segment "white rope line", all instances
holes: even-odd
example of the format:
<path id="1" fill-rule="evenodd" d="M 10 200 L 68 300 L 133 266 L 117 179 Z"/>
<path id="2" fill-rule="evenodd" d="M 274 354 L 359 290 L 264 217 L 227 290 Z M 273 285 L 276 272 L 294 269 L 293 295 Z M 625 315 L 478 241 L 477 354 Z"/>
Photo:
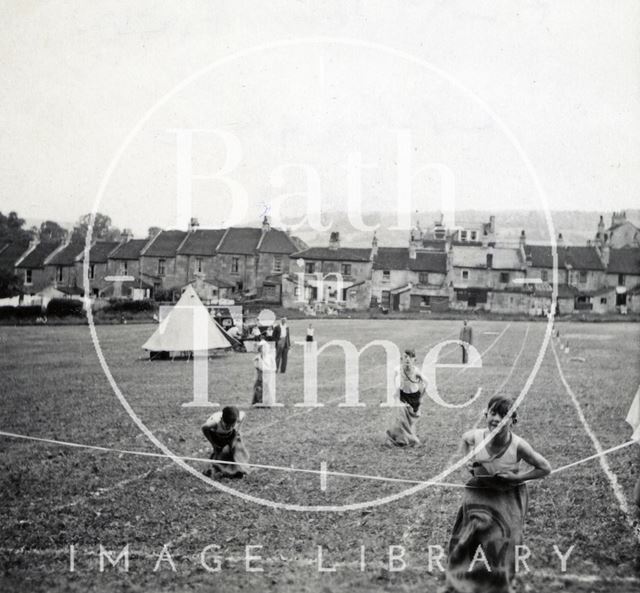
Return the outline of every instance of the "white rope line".
<path id="1" fill-rule="evenodd" d="M 205 458 L 185 456 L 168 456 L 163 453 L 147 452 L 105 447 L 96 445 L 83 444 L 18 434 L 4 431 L 0 431 L 0 436 L 12 438 L 87 450 L 156 458 L 175 458 L 183 460 L 222 465 L 240 465 L 236 462 L 215 460 Z M 289 473 L 305 473 L 309 474 L 363 479 L 393 483 L 402 483 L 418 485 L 428 485 L 459 488 L 466 488 L 465 484 L 446 482 L 437 482 L 429 480 L 415 480 L 374 475 L 343 472 L 318 470 L 262 464 L 242 463 L 241 465 L 254 468 L 288 472 Z M 636 442 L 632 440 L 553 470 L 552 474 L 556 474 L 567 469 L 604 456 L 610 453 L 632 445 Z"/>
<path id="2" fill-rule="evenodd" d="M 417 485 L 433 485 L 465 488 L 464 484 L 395 478 L 373 475 L 331 471 L 327 471 L 261 464 L 241 463 L 218 460 L 213 460 L 205 458 L 184 456 L 169 456 L 163 453 L 148 452 L 111 448 L 94 445 L 82 444 L 17 434 L 4 431 L 0 431 L 0 436 L 46 443 L 83 449 L 147 457 L 179 459 L 186 461 L 192 461 L 220 465 L 241 465 L 254 468 L 281 471 L 292 473 L 304 473 L 318 475 L 329 475 L 339 477 L 347 477 L 397 483 L 405 483 Z"/>

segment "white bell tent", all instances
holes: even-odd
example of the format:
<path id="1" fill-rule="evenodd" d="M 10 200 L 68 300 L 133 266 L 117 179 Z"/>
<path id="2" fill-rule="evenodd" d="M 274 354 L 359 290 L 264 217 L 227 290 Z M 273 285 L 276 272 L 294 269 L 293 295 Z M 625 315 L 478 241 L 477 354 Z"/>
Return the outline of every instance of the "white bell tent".
<path id="1" fill-rule="evenodd" d="M 151 352 L 200 352 L 216 349 L 231 348 L 232 344 L 225 334 L 211 317 L 191 285 L 188 285 L 178 302 L 172 307 L 168 315 L 161 322 L 158 328 L 142 347 L 142 348 Z"/>

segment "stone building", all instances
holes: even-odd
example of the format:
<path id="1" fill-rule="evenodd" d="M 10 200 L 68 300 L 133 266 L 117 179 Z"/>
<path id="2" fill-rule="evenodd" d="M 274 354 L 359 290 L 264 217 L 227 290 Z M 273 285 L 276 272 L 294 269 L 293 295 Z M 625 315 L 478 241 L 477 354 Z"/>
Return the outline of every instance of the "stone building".
<path id="1" fill-rule="evenodd" d="M 369 308 L 371 300 L 371 277 L 372 261 L 370 248 L 341 247 L 339 232 L 332 232 L 328 247 L 312 247 L 291 254 L 288 278 L 283 281 L 283 303 L 312 304 L 322 302 L 355 309 Z"/>
<path id="2" fill-rule="evenodd" d="M 45 277 L 49 279 L 49 284 L 66 294 L 80 295 L 84 292 L 82 286 L 82 279 L 76 267 L 77 258 L 81 255 L 85 247 L 84 243 L 78 242 L 66 242 L 56 249 L 48 256 L 44 262 L 44 269 Z"/>
<path id="3" fill-rule="evenodd" d="M 107 275 L 111 277 L 130 277 L 132 280 L 109 282 L 102 292 L 102 296 L 112 296 L 118 298 L 132 298 L 135 294 L 148 295 L 154 286 L 150 278 L 144 279 L 141 273 L 140 262 L 141 253 L 151 239 L 133 239 L 130 234 L 125 234 L 122 241 L 109 255 L 107 259 Z"/>
<path id="4" fill-rule="evenodd" d="M 187 232 L 178 230 L 162 230 L 142 249 L 140 256 L 140 274 L 143 280 L 152 285 L 155 294 L 162 290 L 170 293 L 174 296 L 179 296 L 180 290 L 187 282 L 187 268 L 183 265 L 178 266 L 177 253 L 182 243 L 187 238 Z"/>
<path id="5" fill-rule="evenodd" d="M 60 243 L 56 242 L 39 242 L 34 240 L 30 244 L 24 254 L 16 261 L 15 266 L 16 273 L 22 277 L 23 281 L 23 289 L 26 295 L 34 295 L 42 291 L 53 283 L 53 279 L 45 270 L 45 261 L 54 251 L 60 247 Z"/>
<path id="6" fill-rule="evenodd" d="M 640 229 L 626 218 L 626 211 L 613 212 L 610 226 L 606 229 L 603 216 L 600 217 L 595 238 L 596 244 L 608 244 L 611 248 L 640 247 Z"/>
<path id="7" fill-rule="evenodd" d="M 108 256 L 119 246 L 119 242 L 111 241 L 96 241 L 90 248 L 88 269 L 89 289 L 90 294 L 97 297 L 111 284 L 104 279 L 109 275 L 108 268 Z M 76 257 L 75 268 L 75 273 L 79 286 L 83 288 L 83 283 L 84 273 L 83 269 L 84 263 L 84 250 Z"/>

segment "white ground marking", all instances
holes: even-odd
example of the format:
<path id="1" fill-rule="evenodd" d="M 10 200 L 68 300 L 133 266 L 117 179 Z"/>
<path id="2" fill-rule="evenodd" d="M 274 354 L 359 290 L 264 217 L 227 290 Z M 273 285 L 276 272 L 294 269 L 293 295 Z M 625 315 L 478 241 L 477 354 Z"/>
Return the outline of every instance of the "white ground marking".
<path id="1" fill-rule="evenodd" d="M 591 440 L 595 449 L 599 456 L 598 458 L 603 471 L 608 479 L 618 503 L 626 518 L 628 524 L 632 530 L 638 542 L 640 542 L 640 530 L 633 517 L 629 508 L 626 498 L 615 474 L 611 469 L 609 465 L 604 451 L 599 440 L 592 430 L 588 423 L 577 398 L 567 381 L 564 375 L 559 358 L 556 352 L 555 344 L 552 341 L 552 351 L 554 356 L 561 381 L 573 403 L 585 431 Z"/>

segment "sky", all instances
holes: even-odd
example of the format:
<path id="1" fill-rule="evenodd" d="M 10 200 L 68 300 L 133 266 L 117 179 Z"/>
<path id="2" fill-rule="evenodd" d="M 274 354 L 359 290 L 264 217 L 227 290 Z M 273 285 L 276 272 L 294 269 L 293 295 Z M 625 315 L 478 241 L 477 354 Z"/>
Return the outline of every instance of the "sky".
<path id="1" fill-rule="evenodd" d="M 3 2 L 0 34 L 0 211 L 17 210 L 22 217 L 72 222 L 94 208 L 143 237 L 148 227 L 183 228 L 190 214 L 206 227 L 245 221 L 258 223 L 265 212 L 290 227 L 324 210 L 433 210 L 439 207 L 479 210 L 544 209 L 529 163 L 552 209 L 602 211 L 638 207 L 640 191 L 640 3 L 620 1 L 432 2 L 419 1 L 229 2 L 68 1 L 54 2 Z"/>

